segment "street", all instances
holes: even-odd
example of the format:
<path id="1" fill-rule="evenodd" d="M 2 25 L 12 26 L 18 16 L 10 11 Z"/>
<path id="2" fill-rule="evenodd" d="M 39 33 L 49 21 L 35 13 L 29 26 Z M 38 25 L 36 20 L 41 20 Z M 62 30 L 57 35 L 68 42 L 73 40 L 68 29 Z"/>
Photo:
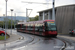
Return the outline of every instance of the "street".
<path id="1" fill-rule="evenodd" d="M 0 46 L 0 50 L 65 50 L 63 49 L 68 50 L 75 50 L 74 48 L 75 44 L 75 43 L 71 42 L 73 41 L 68 41 L 64 39 L 63 41 L 63 39 L 59 37 L 55 38 L 47 37 L 43 37 L 35 35 L 25 33 L 17 32 L 16 31 L 16 30 L 11 31 L 13 32 L 13 34 L 19 35 L 23 37 L 23 39 L 16 41 L 8 43 L 1 44 Z M 7 31 L 10 32 L 10 30 Z"/>

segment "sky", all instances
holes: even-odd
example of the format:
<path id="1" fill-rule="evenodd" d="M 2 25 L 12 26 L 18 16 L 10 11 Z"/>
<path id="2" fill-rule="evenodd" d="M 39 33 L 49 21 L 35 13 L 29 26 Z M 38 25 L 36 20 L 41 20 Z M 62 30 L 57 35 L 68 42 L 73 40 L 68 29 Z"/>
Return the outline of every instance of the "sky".
<path id="1" fill-rule="evenodd" d="M 9 16 L 11 15 L 11 12 L 10 9 L 13 9 L 13 17 L 15 12 L 16 13 L 16 16 L 26 16 L 26 7 L 27 9 L 32 9 L 32 11 L 31 10 L 28 10 L 28 15 L 29 15 L 29 17 L 35 17 L 36 15 L 39 15 L 39 13 L 36 12 L 41 11 L 46 9 L 52 8 L 52 2 L 53 0 L 8 0 L 8 2 L 7 2 L 7 14 Z M 55 7 L 57 7 L 57 6 L 62 6 L 62 5 L 70 5 L 70 4 L 75 4 L 75 0 L 55 0 Z M 5 11 L 6 11 L 6 3 L 5 0 L 0 0 L 0 16 L 3 16 L 3 14 L 5 14 Z M 39 2 L 39 3 L 50 3 L 50 4 L 33 4 L 33 3 L 23 3 L 23 2 Z M 31 13 L 30 13 L 31 12 Z M 30 15 L 29 14 L 30 14 Z"/>

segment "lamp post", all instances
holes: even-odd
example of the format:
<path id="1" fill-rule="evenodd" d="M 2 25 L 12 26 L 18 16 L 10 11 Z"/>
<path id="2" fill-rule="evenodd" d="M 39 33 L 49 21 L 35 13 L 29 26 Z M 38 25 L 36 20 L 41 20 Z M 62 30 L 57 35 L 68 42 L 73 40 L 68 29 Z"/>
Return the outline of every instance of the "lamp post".
<path id="1" fill-rule="evenodd" d="M 12 17 L 13 9 L 9 9 L 11 10 L 11 36 L 12 34 Z"/>
<path id="2" fill-rule="evenodd" d="M 4 28 L 4 21 L 5 23 L 4 17 L 3 19 L 3 30 Z M 4 16 L 5 18 L 5 14 L 3 14 L 3 18 Z"/>
<path id="3" fill-rule="evenodd" d="M 6 14 L 5 25 L 5 41 L 6 39 L 6 31 L 7 33 L 6 27 L 7 23 L 6 25 L 7 19 L 7 1 L 9 0 L 5 0 L 6 2 Z"/>
<path id="4" fill-rule="evenodd" d="M 13 15 L 15 15 L 14 19 L 15 17 L 14 24 L 14 28 L 15 30 L 16 20 L 16 13 Z"/>

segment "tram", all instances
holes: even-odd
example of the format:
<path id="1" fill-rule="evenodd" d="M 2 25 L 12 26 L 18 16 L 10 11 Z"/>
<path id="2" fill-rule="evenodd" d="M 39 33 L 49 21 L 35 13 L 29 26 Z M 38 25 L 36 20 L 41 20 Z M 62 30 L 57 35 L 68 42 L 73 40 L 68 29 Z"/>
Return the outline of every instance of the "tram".
<path id="1" fill-rule="evenodd" d="M 24 32 L 34 34 L 45 36 L 55 36 L 56 38 L 57 34 L 57 28 L 54 20 L 43 20 L 41 21 L 37 21 L 25 22 L 20 22 L 16 25 L 17 29 L 17 32 Z"/>

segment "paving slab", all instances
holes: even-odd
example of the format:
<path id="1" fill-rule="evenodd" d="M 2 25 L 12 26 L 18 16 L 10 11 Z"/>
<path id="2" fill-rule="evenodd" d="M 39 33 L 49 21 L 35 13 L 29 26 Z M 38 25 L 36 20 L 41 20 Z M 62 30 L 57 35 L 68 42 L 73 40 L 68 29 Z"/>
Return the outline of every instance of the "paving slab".
<path id="1" fill-rule="evenodd" d="M 0 40 L 0 44 L 2 44 L 12 42 L 18 40 L 20 40 L 22 36 L 15 34 L 14 34 L 10 35 L 10 37 L 8 39 L 4 40 Z"/>
<path id="2" fill-rule="evenodd" d="M 63 35 L 57 35 L 57 37 L 60 37 L 68 39 L 75 41 L 75 36 Z"/>

